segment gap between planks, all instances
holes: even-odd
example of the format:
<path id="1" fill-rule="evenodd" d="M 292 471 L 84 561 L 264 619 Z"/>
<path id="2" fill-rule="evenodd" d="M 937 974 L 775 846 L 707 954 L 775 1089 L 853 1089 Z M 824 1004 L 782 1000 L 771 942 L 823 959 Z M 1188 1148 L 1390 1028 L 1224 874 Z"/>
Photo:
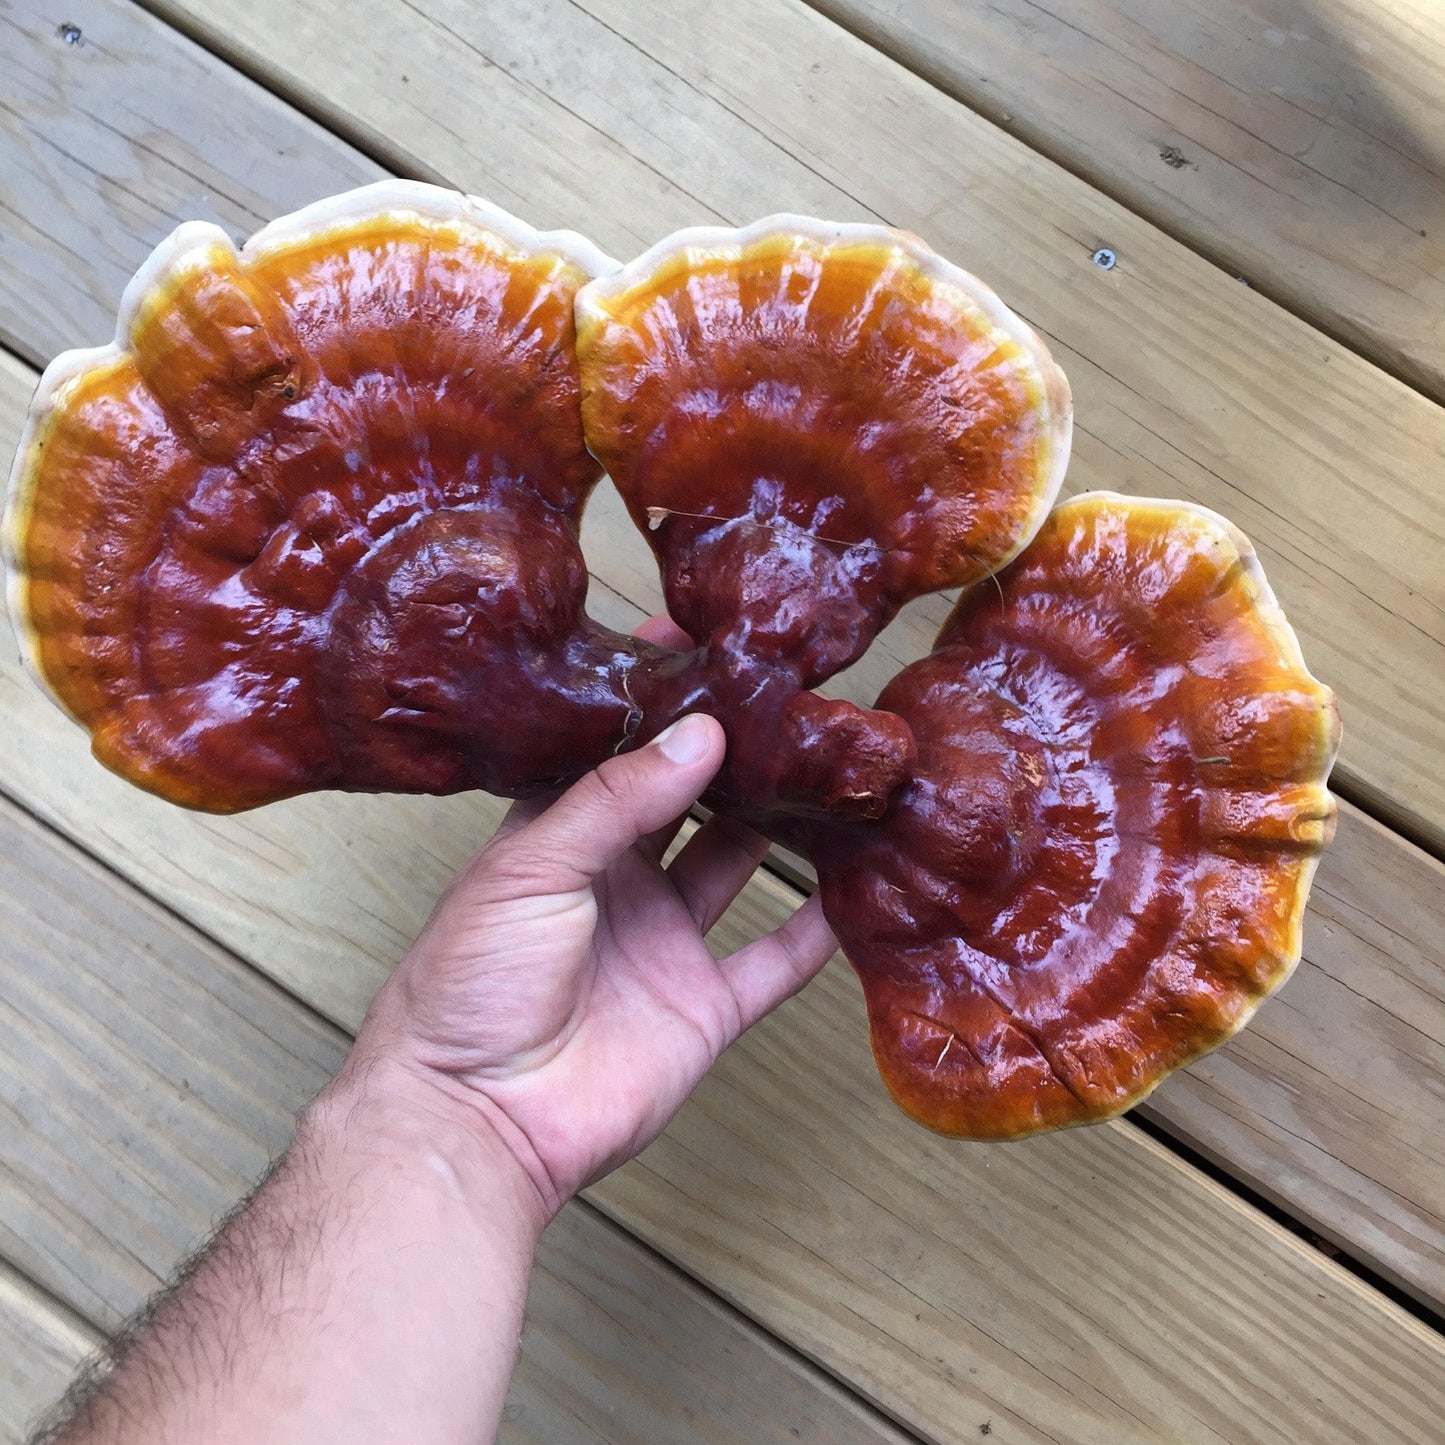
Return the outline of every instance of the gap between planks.
<path id="1" fill-rule="evenodd" d="M 1397 843 L 1395 856 L 1346 809 L 1344 830 L 1326 865 L 1327 872 L 1357 867 L 1417 923 L 1415 939 L 1380 944 L 1368 938 L 1368 904 L 1328 898 L 1323 874 L 1312 916 L 1311 956 L 1328 964 L 1324 972 L 1308 965 L 1281 1003 L 1272 1004 L 1239 1042 L 1172 1080 L 1151 1107 L 1169 1110 L 1170 1127 L 1213 1157 L 1228 1159 L 1231 1172 L 1425 1300 L 1441 1297 L 1437 1223 L 1427 1206 L 1440 1192 L 1420 1171 L 1405 1125 L 1440 1072 L 1438 1027 L 1432 1036 L 1406 1033 L 1403 1018 L 1430 1020 L 1439 1005 L 1438 986 L 1420 985 L 1429 968 L 1420 901 L 1439 880 L 1408 847 Z M 200 86 L 220 117 L 248 114 L 244 145 L 210 153 L 205 113 L 192 110 L 195 154 L 180 149 L 177 175 L 156 164 L 151 140 L 144 140 L 146 194 L 156 196 L 143 226 L 168 229 L 172 217 L 208 210 L 213 195 L 222 220 L 241 231 L 317 192 L 373 178 L 377 169 L 161 25 L 122 6 L 83 4 L 74 9 L 89 31 L 96 21 L 107 59 L 135 77 L 134 94 L 117 117 L 107 114 L 104 95 L 82 94 L 80 109 L 92 128 L 65 128 L 63 99 L 31 99 L 50 118 L 45 134 L 100 168 L 126 173 L 125 125 L 142 125 L 147 136 L 186 128 L 172 98 Z M 65 205 L 86 209 L 68 256 L 97 256 L 87 304 L 45 291 L 49 273 L 32 276 L 25 290 L 33 310 L 11 311 L 36 353 L 102 312 L 108 321 L 117 291 L 145 248 L 135 217 L 120 214 L 102 226 L 89 213 L 109 216 L 110 194 L 88 191 L 86 177 L 41 168 L 48 183 L 66 187 Z M 600 619 L 624 628 L 659 602 L 655 564 L 607 487 L 588 511 L 583 543 L 601 541 L 605 562 Z M 1375 1087 L 1387 1107 L 1366 1117 L 1333 1075 L 1348 1066 L 1386 1076 Z M 884 676 L 927 642 L 916 631 L 883 638 L 874 653 Z M 53 231 L 65 220 L 43 187 L 26 195 Z M 382 924 L 395 902 L 362 880 L 355 887 Z M 74 72 L 74 55 L 46 29 L 57 80 Z M 1367 998 L 1345 982 L 1362 957 L 1389 967 L 1373 969 Z M 1333 924 L 1360 933 L 1354 958 L 1327 940 Z M 289 856 L 280 838 L 267 845 L 277 857 Z M 185 878 L 179 887 L 192 893 L 200 880 Z M 355 906 L 343 887 L 337 906 Z M 317 916 L 324 943 L 332 927 Z M 392 944 L 403 947 L 405 929 L 397 929 Z M 1301 1111 L 1311 1133 L 1301 1137 Z M 1411 883 L 1390 894 L 1399 877 Z"/>
<path id="2" fill-rule="evenodd" d="M 10 1264 L 94 1326 L 111 1331 L 150 1293 L 285 1144 L 294 1115 L 331 1075 L 350 1042 L 334 1025 L 277 989 L 273 982 L 27 813 L 0 801 L 0 850 L 13 891 L 0 895 L 3 932 L 25 967 L 0 977 L 0 1126 L 9 1163 L 0 1192 L 0 1237 Z M 912 1438 L 828 1375 L 585 1202 L 576 1200 L 550 1227 L 540 1248 L 504 1436 L 580 1441 L 570 1421 L 618 1429 L 627 1440 L 669 1439 L 685 1418 L 707 1418 L 732 1441 L 793 1438 L 804 1421 L 857 1445 L 906 1445 Z"/>
<path id="3" fill-rule="evenodd" d="M 1393 0 L 1334 0 L 1311 7 L 1294 0 L 1225 0 L 1204 12 L 1180 2 L 1145 9 L 1116 0 L 1093 0 L 1066 13 L 1026 0 L 963 7 L 943 0 L 802 0 L 812 8 L 1326 334 L 1436 402 L 1445 401 L 1445 361 L 1438 321 L 1445 306 L 1445 131 L 1438 122 L 1445 93 L 1445 26 L 1424 7 Z"/>
<path id="4" fill-rule="evenodd" d="M 0 1259 L 0 1445 L 20 1445 L 44 1412 L 57 1400 L 83 1361 L 102 1343 L 102 1336 L 87 1322 L 8 1260 Z"/>

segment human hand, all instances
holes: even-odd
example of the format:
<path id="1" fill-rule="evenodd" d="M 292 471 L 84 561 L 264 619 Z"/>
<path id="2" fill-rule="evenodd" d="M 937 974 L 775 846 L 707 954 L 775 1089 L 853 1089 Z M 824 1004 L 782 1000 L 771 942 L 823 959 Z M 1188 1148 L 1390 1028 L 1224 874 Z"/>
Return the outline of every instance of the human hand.
<path id="1" fill-rule="evenodd" d="M 717 961 L 703 937 L 751 875 L 766 845 L 755 832 L 718 817 L 697 831 L 666 870 L 660 865 L 684 814 L 722 764 L 724 732 L 712 718 L 693 716 L 637 752 L 611 759 L 551 804 L 519 804 L 448 889 L 417 941 L 375 999 L 346 1066 L 301 1119 L 296 1139 L 261 1187 L 162 1298 L 96 1393 L 80 1397 L 67 1441 L 481 1440 L 493 1438 L 520 1335 L 531 1264 L 541 1229 L 574 1192 L 640 1150 L 659 1133 L 720 1052 L 756 1019 L 803 985 L 837 947 L 814 899 L 776 931 Z M 669 623 L 648 626 L 651 641 L 685 642 Z"/>
<path id="2" fill-rule="evenodd" d="M 610 759 L 551 804 L 517 803 L 495 837 L 476 854 L 445 893 L 427 926 L 374 1003 L 356 1047 L 361 1060 L 398 1067 L 408 1086 L 460 1110 L 477 1128 L 497 1135 L 523 1168 L 549 1218 L 578 1189 L 630 1158 L 659 1134 L 713 1062 L 744 1030 L 812 978 L 838 946 L 814 897 L 778 929 L 722 959 L 713 958 L 704 937 L 749 878 L 767 846 L 758 833 L 720 815 L 702 826 L 666 870 L 660 863 L 687 810 L 716 773 L 724 757 L 724 731 L 714 719 L 694 714 L 639 751 Z M 664 618 L 638 629 L 655 642 L 686 641 Z"/>

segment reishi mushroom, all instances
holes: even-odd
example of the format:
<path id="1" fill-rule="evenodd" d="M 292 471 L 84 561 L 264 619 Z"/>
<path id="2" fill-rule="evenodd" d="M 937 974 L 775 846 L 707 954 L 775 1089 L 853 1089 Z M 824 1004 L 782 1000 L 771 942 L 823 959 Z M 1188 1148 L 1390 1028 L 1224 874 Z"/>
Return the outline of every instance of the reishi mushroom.
<path id="1" fill-rule="evenodd" d="M 895 714 L 861 709 L 806 692 L 856 660 L 903 604 L 924 593 L 973 583 L 1015 556 L 1043 519 L 1061 484 L 1071 438 L 1068 384 L 1037 338 L 989 289 L 902 232 L 780 214 L 740 230 L 684 229 L 580 292 L 577 308 L 584 433 L 658 556 L 669 613 L 701 646 L 685 676 L 705 679 L 708 699 L 729 730 L 729 760 L 713 794 L 736 810 L 878 816 L 914 761 L 914 740 Z M 661 726 L 674 710 L 648 708 Z"/>
<path id="2" fill-rule="evenodd" d="M 132 781 L 188 806 L 228 812 L 320 787 L 441 792 L 480 786 L 511 793 L 567 775 L 579 744 L 600 759 L 632 709 L 625 694 L 626 645 L 599 636 L 583 613 L 587 575 L 575 535 L 583 503 L 601 473 L 582 441 L 572 312 L 577 288 L 612 263 L 579 235 L 537 232 L 491 205 L 438 188 L 387 182 L 325 201 L 266 226 L 238 252 L 217 227 L 188 223 L 163 242 L 125 291 L 114 345 L 60 356 L 43 375 L 14 467 L 7 519 L 11 613 L 28 658 L 63 706 L 91 731 L 97 757 Z"/>
<path id="3" fill-rule="evenodd" d="M 1327 779 L 1340 732 L 1330 692 L 1312 679 L 1248 542 L 1222 518 L 1193 505 L 1088 493 L 1051 511 L 1070 451 L 1069 386 L 1038 337 L 983 285 L 900 231 L 778 215 L 741 230 L 684 230 L 622 267 L 573 232 L 539 232 L 487 203 L 430 186 L 386 181 L 282 217 L 238 249 L 215 227 L 187 224 L 159 247 L 126 291 L 113 345 L 59 357 L 42 378 L 12 474 L 5 526 L 11 616 L 32 667 L 112 769 L 178 804 L 228 812 L 318 788 L 442 793 L 475 786 L 513 797 L 554 789 L 698 708 L 724 722 L 729 758 L 707 798 L 815 861 L 826 913 L 862 979 L 881 1076 L 910 1116 L 951 1136 L 1006 1138 L 1112 1116 L 1238 1028 L 1297 962 L 1308 881 L 1334 824 Z M 697 644 L 681 653 L 605 630 L 587 618 L 579 517 L 604 465 L 657 554 L 670 613 Z M 964 590 L 931 655 L 901 671 L 870 710 L 810 691 L 859 657 L 901 605 L 927 591 Z"/>
<path id="4" fill-rule="evenodd" d="M 796 830 L 791 838 L 816 861 L 826 911 L 865 988 L 876 1060 L 893 1097 L 910 1115 L 943 1134 L 1002 1139 L 1108 1117 L 1136 1104 L 1168 1073 L 1233 1035 L 1298 963 L 1308 883 L 1334 828 L 1335 805 L 1324 783 L 1340 741 L 1331 693 L 1313 680 L 1247 538 L 1206 508 L 1095 492 L 1058 506 L 1024 553 L 991 584 L 964 593 L 928 657 L 902 670 L 877 701 L 910 723 L 920 760 L 886 816 L 870 830 Z"/>

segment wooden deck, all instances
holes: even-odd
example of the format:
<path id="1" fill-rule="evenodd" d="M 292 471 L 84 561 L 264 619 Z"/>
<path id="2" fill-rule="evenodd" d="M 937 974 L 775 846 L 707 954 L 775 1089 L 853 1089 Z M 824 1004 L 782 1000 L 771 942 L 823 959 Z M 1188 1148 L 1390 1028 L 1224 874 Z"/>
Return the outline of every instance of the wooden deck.
<path id="1" fill-rule="evenodd" d="M 1441 1441 L 1445 1422 L 1445 566 L 1445 13 L 1430 0 L 1219 0 L 1215 5 L 916 0 L 351 0 L 345 7 L 280 0 L 0 0 L 0 462 L 7 462 L 39 366 L 61 347 L 107 339 L 121 287 L 152 244 L 182 218 L 215 218 L 239 235 L 308 200 L 394 172 L 454 184 L 627 256 L 674 226 L 788 209 L 905 225 L 988 280 L 1046 336 L 1074 383 L 1079 427 L 1069 485 L 1188 497 L 1223 510 L 1253 535 L 1315 671 L 1338 690 L 1345 719 L 1339 835 L 1314 888 L 1302 969 L 1239 1039 L 1166 1084 L 1135 1120 L 1006 1147 L 948 1144 L 894 1112 L 872 1072 L 855 984 L 841 962 L 728 1054 L 659 1143 L 567 1210 L 546 1238 L 503 1437 L 515 1441 Z M 136 793 L 91 762 L 84 740 L 23 677 L 7 630 L 0 663 L 0 1440 L 15 1440 L 94 1342 L 153 1289 L 284 1144 L 296 1112 L 334 1070 L 369 997 L 449 875 L 501 814 L 494 800 L 312 797 L 227 821 L 188 815 Z M 599 619 L 628 626 L 661 602 L 651 557 L 609 493 L 595 502 L 584 531 Z M 834 690 L 862 701 L 927 645 L 945 603 L 915 606 Z M 736 942 L 798 904 L 798 877 L 783 864 L 759 875 L 718 931 Z"/>

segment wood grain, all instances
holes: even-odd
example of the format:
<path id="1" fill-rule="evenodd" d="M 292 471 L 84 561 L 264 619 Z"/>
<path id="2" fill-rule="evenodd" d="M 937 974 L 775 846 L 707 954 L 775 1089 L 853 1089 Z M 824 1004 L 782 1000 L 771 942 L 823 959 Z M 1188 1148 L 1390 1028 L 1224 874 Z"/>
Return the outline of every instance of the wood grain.
<path id="1" fill-rule="evenodd" d="M 1429 1394 L 1441 1363 L 1432 1337 L 1123 1126 L 1044 1142 L 1046 1155 L 952 1148 L 915 1133 L 882 1102 L 857 1033 L 857 993 L 838 973 L 775 1021 L 783 1039 L 821 1040 L 762 1073 L 768 1057 L 740 1049 L 714 1076 L 749 1107 L 725 1109 L 705 1094 L 678 1129 L 703 1112 L 723 1149 L 700 1154 L 710 1170 L 726 1159 L 732 1190 L 695 1187 L 696 1148 L 673 1160 L 665 1151 L 615 1184 L 609 1208 L 633 1211 L 670 1249 L 758 1314 L 941 1439 L 991 1419 L 995 1403 L 1013 1439 L 1062 1428 L 1069 1438 L 1266 1438 L 1289 1415 L 1315 1438 L 1345 1438 L 1368 1416 L 1405 1438 L 1427 1431 L 1440 1406 Z M 39 804 L 120 865 L 285 978 L 298 951 L 311 959 L 305 986 L 335 1016 L 353 1015 L 439 881 L 494 811 L 484 799 L 418 804 L 366 799 L 319 799 L 225 825 L 175 814 L 96 774 L 73 736 L 68 756 L 55 731 L 19 718 L 5 787 L 49 795 Z M 781 1180 L 793 1201 L 761 1251 L 750 1238 L 765 1217 L 749 1190 L 780 1155 L 794 1172 Z M 873 1273 L 880 1252 L 905 1283 L 902 1295 Z M 1198 1402 L 1202 1379 L 1221 1382 L 1216 1398 Z M 881 1189 L 889 1198 L 892 1224 L 870 1202 Z M 896 1306 L 916 1293 L 912 1328 Z M 4 702 L 21 699 L 11 664 Z"/>
<path id="2" fill-rule="evenodd" d="M 77 44 L 64 40 L 54 7 L 36 0 L 0 0 L 0 49 L 7 58 L 0 102 L 0 341 L 39 366 L 65 347 L 99 343 L 113 336 L 119 294 L 145 254 L 184 217 L 211 221 L 241 239 L 274 216 L 341 189 L 383 177 L 383 169 L 315 127 L 298 124 L 294 110 L 194 46 L 165 43 L 165 31 L 127 5 L 83 0 L 65 9 L 64 20 L 80 32 Z"/>
<path id="3" fill-rule="evenodd" d="M 21 1445 L 36 1418 L 58 1397 L 82 1361 L 100 1340 L 97 1334 L 4 1263 L 0 1261 L 0 1445 Z"/>
<path id="4" fill-rule="evenodd" d="M 1445 853 L 1445 779 L 1435 744 L 1445 726 L 1445 524 L 1437 504 L 1445 412 L 795 0 L 682 0 L 667 6 L 632 0 L 355 0 L 342 27 L 324 9 L 299 11 L 285 0 L 152 0 L 153 6 L 380 154 L 423 159 L 428 172 L 486 194 L 542 223 L 575 225 L 624 256 L 684 221 L 745 221 L 774 209 L 884 219 L 911 229 L 988 280 L 1045 335 L 1073 385 L 1079 423 L 1069 485 L 1193 499 L 1223 510 L 1253 538 L 1316 671 L 1339 691 L 1346 726 L 1340 785 L 1372 811 Z M 1121 264 L 1104 273 L 1089 258 L 1101 243 L 1115 248 Z"/>
<path id="5" fill-rule="evenodd" d="M 111 1329 L 160 1283 L 284 1146 L 296 1113 L 331 1075 L 346 1050 L 345 1036 L 16 809 L 0 801 L 0 936 L 5 940 L 0 978 L 0 1253 L 102 1329 Z M 545 1237 L 530 1291 L 522 1354 L 506 1407 L 503 1439 L 572 1442 L 713 1439 L 738 1443 L 806 1438 L 898 1445 L 907 1437 L 582 1203 L 565 1210 Z M 55 1393 L 90 1340 L 56 1325 L 39 1331 L 11 1365 L 2 1344 L 14 1293 L 0 1264 L 0 1387 L 9 1369 L 28 1390 L 25 1409 Z"/>
<path id="6" fill-rule="evenodd" d="M 1427 1439 L 1445 1387 L 1445 1350 L 1437 1337 L 1121 1123 L 1008 1149 L 953 1146 L 917 1131 L 884 1098 L 867 1054 L 856 986 L 838 966 L 725 1058 L 695 1102 L 640 1165 L 603 1184 L 594 1197 L 619 1219 L 929 1440 L 953 1439 L 957 1420 L 993 1421 L 1005 1438 L 1036 1439 L 1061 1430 L 1069 1440 L 1273 1438 L 1259 1421 L 1297 1418 L 1312 1439 L 1346 1439 L 1363 1418 L 1383 1420 L 1400 1439 Z M 66 821 L 113 865 L 198 920 L 216 938 L 245 941 L 245 957 L 352 1024 L 391 955 L 398 903 L 418 914 L 470 841 L 459 815 L 435 806 L 403 818 L 387 800 L 319 798 L 239 820 L 203 819 L 163 806 L 93 769 L 79 736 L 39 697 L 18 687 L 10 661 L 4 702 L 15 722 L 1 783 Z M 28 1271 L 61 1294 L 65 1278 L 42 1273 L 54 1239 L 73 1229 L 52 1197 L 42 1218 L 28 1218 L 0 1240 Z M 777 921 L 799 895 L 761 874 L 718 935 L 732 945 Z M 197 1012 L 186 995 L 156 1023 L 125 1017 L 162 988 L 105 995 L 87 1027 L 143 1027 L 158 1035 L 147 1048 L 185 1048 L 164 1020 Z M 228 1128 L 183 1122 L 182 1136 L 198 1139 L 200 1186 L 219 1202 L 243 1175 L 225 1147 Z M 94 1109 L 99 1151 L 121 1136 L 142 1156 L 159 1126 L 157 1111 L 109 1118 L 106 1102 L 128 1094 L 113 1080 Z M 259 1050 L 268 1065 L 246 1091 L 275 1087 L 279 1070 L 262 1040 L 227 1050 L 210 1046 L 221 1086 Z M 160 1248 L 145 1215 L 118 1269 L 133 1269 Z M 55 1067 L 54 1088 L 84 1061 L 50 1040 L 37 1053 Z M 289 971 L 296 940 L 315 948 L 314 928 L 330 957 L 305 973 Z M 174 1163 L 157 1162 L 143 1192 L 160 1195 Z M 1202 1399 L 1201 1378 L 1230 1379 L 1225 1397 Z M 58 1150 L 37 1173 L 33 1193 L 62 1166 Z M 466 799 L 473 825 L 498 805 Z M 195 984 L 213 997 L 223 986 L 201 972 Z M 100 923 L 77 933 L 105 939 L 112 925 Z M 283 1132 L 290 1113 L 278 1108 L 271 1128 Z"/>
<path id="7" fill-rule="evenodd" d="M 1041 152 L 1440 401 L 1445 395 L 1445 71 L 1445 11 L 1430 0 L 1230 0 L 1208 6 L 1092 0 L 1061 6 L 1030 0 L 997 0 L 985 5 L 939 0 L 809 0 L 818 8 Z"/>
<path id="8" fill-rule="evenodd" d="M 1317 1341 L 1302 1346 L 1295 1311 L 1304 1297 L 1273 1262 L 1268 1284 L 1244 1258 L 1264 1240 L 1285 1245 L 1282 1235 L 1212 1186 L 1180 1188 L 1186 1166 L 1119 1127 L 1063 1132 L 1008 1148 L 949 1144 L 875 1110 L 879 1088 L 868 1061 L 849 1045 L 848 1030 L 862 1028 L 862 1002 L 852 975 L 837 967 L 749 1034 L 713 1072 L 670 1130 L 641 1160 L 592 1191 L 604 1208 L 756 1311 L 818 1359 L 847 1359 L 849 1378 L 878 1399 L 912 1401 L 911 1424 L 929 1439 L 958 1440 L 986 1417 L 1005 1438 L 1205 1440 L 1236 1437 L 1242 1408 L 1250 1440 L 1355 1439 L 1421 1428 L 1407 1420 L 1378 1422 L 1358 1392 L 1375 1386 L 1353 1363 L 1360 1325 L 1334 1315 Z M 762 876 L 718 932 L 723 947 L 780 921 L 796 897 L 783 883 Z M 1265 1340 L 1291 1357 L 1271 1383 L 1248 1382 L 1240 1365 Z M 1407 1386 L 1396 1402 L 1423 1422 L 1437 1406 Z M 1350 1311 L 1369 1296 L 1364 1290 L 1317 1306 Z M 1290 1251 L 1290 1259 L 1312 1274 L 1315 1260 Z M 1176 1376 L 1174 1354 L 1192 1363 Z"/>
<path id="9" fill-rule="evenodd" d="M 534 1278 L 523 1339 L 523 1360 L 506 1407 L 502 1441 L 551 1445 L 717 1441 L 732 1445 L 803 1440 L 900 1445 L 916 1438 L 882 1417 L 764 1331 L 746 1321 L 590 1207 L 578 1205 L 569 1210 L 566 1230 L 553 1229 L 545 1238 L 547 1273 Z"/>
<path id="10" fill-rule="evenodd" d="M 1316 1440 L 1351 1439 L 1367 1419 L 1394 1438 L 1427 1440 L 1445 1400 L 1445 1352 L 1439 1340 L 1123 1126 L 1066 1134 L 1012 1150 L 962 1149 L 918 1132 L 888 1106 L 860 1048 L 861 1006 L 851 977 L 840 966 L 730 1053 L 662 1143 L 594 1194 L 609 1211 L 936 1441 L 954 1439 L 958 1422 L 991 1423 L 1003 1439 L 1286 1439 L 1292 1424 Z M 109 1324 L 147 1291 L 284 1141 L 294 1112 L 339 1060 L 345 1040 L 242 965 L 2 804 L 0 926 L 11 965 L 0 976 L 0 1034 L 8 1179 L 0 1197 L 0 1249 L 59 1296 Z M 686 1439 L 704 1418 L 721 1438 L 766 1439 L 803 1387 L 791 1377 L 767 1388 L 768 1364 L 668 1297 L 677 1279 L 646 1259 L 639 1278 L 625 1235 L 560 1225 L 539 1272 L 510 1419 L 520 1439 Z M 764 876 L 718 933 L 724 947 L 777 922 L 798 896 Z M 850 1439 L 851 1404 L 831 1423 L 812 1398 L 797 1407 L 825 1438 Z M 590 1398 L 595 1435 L 566 1433 L 578 1396 Z M 1199 1384 L 1211 1376 L 1232 1382 L 1221 1400 Z M 746 1381 L 745 1400 L 718 1401 L 734 1381 Z M 626 1405 L 635 1424 L 606 1424 Z"/>
<path id="11" fill-rule="evenodd" d="M 1437 866 L 1348 809 L 1315 896 L 1306 965 L 1288 991 L 1236 1043 L 1173 1081 L 1151 1105 L 1158 1119 L 1394 1281 L 1429 1301 L 1445 1300 L 1445 1255 L 1438 1201 L 1445 1196 L 1445 1169 L 1422 1143 L 1421 1121 L 1445 1116 L 1441 1093 L 1441 873 Z M 491 800 L 310 800 L 228 823 L 179 816 L 95 773 L 79 742 L 26 684 L 0 678 L 0 694 L 22 725 L 3 782 L 178 907 L 244 949 L 341 1023 L 355 1020 L 384 969 L 420 922 L 430 894 L 500 814 Z M 173 149 L 174 167 L 158 180 L 177 219 L 204 204 L 204 189 L 192 180 L 227 161 L 250 177 L 272 174 L 261 155 L 244 148 L 253 133 L 284 154 L 274 165 L 277 208 L 335 151 L 338 185 L 366 177 L 366 161 L 291 111 L 288 133 L 274 116 L 243 127 L 234 118 L 271 99 L 135 10 L 95 3 L 74 11 L 108 58 L 100 79 L 24 59 L 26 73 L 50 74 L 51 91 L 28 102 L 44 114 L 81 109 L 99 118 L 111 139 L 128 134 L 121 77 L 132 54 L 153 83 L 174 50 L 176 73 L 203 75 L 193 126 L 195 154 Z M 589 517 L 586 538 L 599 575 L 593 606 L 616 625 L 627 625 L 660 600 L 651 556 L 607 489 Z M 0 271 L 0 307 L 21 293 L 50 297 L 24 324 L 31 349 L 48 353 L 67 333 L 93 334 L 106 326 L 113 299 L 91 294 L 70 303 L 56 286 L 54 257 L 29 275 Z M 53 209 L 56 254 L 87 255 L 123 224 L 98 193 Z M 905 623 L 872 664 L 884 676 L 921 645 Z M 13 368 L 0 376 L 12 418 L 29 381 Z M 137 262 L 152 235 L 134 232 L 117 255 L 122 272 Z M 49 52 L 51 33 L 32 27 L 25 44 Z M 182 130 L 180 115 L 161 112 L 150 123 Z M 394 857 L 410 884 L 401 889 L 386 862 Z M 33 151 L 17 147 L 12 164 L 24 170 Z M 342 972 L 333 961 L 343 948 L 352 963 Z M 172 220 L 162 215 L 149 223 L 158 235 Z M 44 127 L 32 126 L 34 147 L 45 144 Z M 114 826 L 139 810 L 139 826 Z M 309 158 L 293 176 L 288 157 Z M 1361 907 L 1388 921 L 1370 924 Z M 264 210 L 264 192 L 247 203 Z"/>

